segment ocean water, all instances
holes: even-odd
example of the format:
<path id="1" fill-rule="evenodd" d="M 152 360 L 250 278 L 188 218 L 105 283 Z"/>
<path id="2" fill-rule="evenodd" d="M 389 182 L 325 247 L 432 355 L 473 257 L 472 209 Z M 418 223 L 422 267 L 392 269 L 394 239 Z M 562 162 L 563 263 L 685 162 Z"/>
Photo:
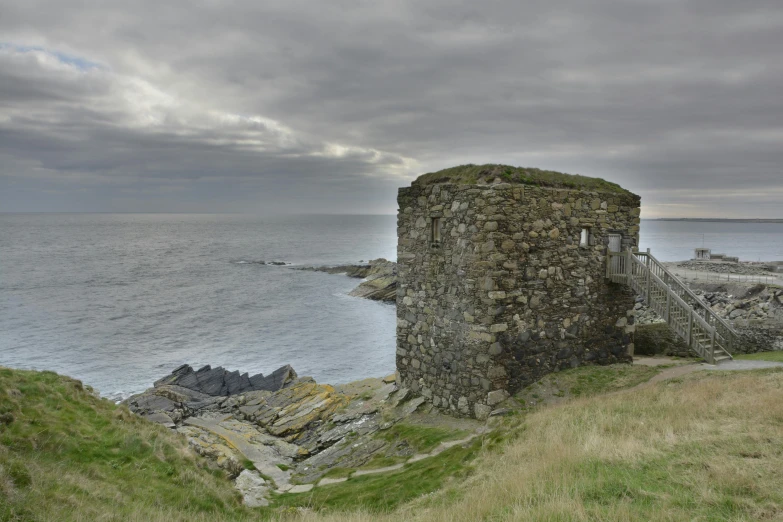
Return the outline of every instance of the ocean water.
<path id="1" fill-rule="evenodd" d="M 783 223 L 702 222 L 642 220 L 640 230 L 640 249 L 650 248 L 652 255 L 662 261 L 679 261 L 694 258 L 694 248 L 701 247 L 711 248 L 713 252 L 739 257 L 741 261 L 783 261 Z"/>
<path id="2" fill-rule="evenodd" d="M 181 364 L 223 366 L 231 370 L 268 373 L 284 364 L 291 364 L 300 375 L 309 375 L 324 383 L 340 383 L 371 376 L 382 376 L 394 370 L 395 336 L 395 306 L 347 296 L 359 281 L 351 278 L 266 265 L 258 261 L 282 261 L 299 265 L 327 265 L 351 263 L 378 257 L 396 259 L 396 218 L 392 216 L 298 216 L 273 219 L 242 215 L 122 214 L 0 214 L 0 365 L 51 370 L 76 377 L 115 399 L 142 390 Z M 641 245 L 663 261 L 690 259 L 694 247 L 703 245 L 745 260 L 783 260 L 783 224 L 763 224 L 642 221 Z"/>
<path id="3" fill-rule="evenodd" d="M 284 364 L 291 364 L 299 375 L 309 375 L 324 383 L 341 383 L 369 376 L 383 376 L 395 370 L 395 306 L 347 296 L 360 280 L 344 276 L 294 270 L 289 267 L 267 266 L 258 261 L 283 261 L 297 265 L 353 263 L 378 257 L 396 259 L 396 218 L 392 216 L 307 216 L 271 219 L 238 215 L 84 214 L 0 214 L 0 365 L 51 370 L 81 379 L 113 399 L 143 390 L 181 364 L 223 366 L 231 370 L 268 373 Z"/>

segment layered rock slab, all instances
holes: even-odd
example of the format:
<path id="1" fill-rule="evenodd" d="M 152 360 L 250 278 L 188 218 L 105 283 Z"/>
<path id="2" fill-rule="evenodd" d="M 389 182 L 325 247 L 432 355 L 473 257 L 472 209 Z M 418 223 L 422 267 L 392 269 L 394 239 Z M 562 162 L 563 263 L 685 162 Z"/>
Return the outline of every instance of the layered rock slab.
<path id="1" fill-rule="evenodd" d="M 291 471 L 283 471 L 279 465 L 289 466 L 293 463 L 293 458 L 305 454 L 299 448 L 264 434 L 246 423 L 239 422 L 228 417 L 193 417 L 185 420 L 186 425 L 201 428 L 219 437 L 230 447 L 234 449 L 253 463 L 254 467 L 264 475 L 272 479 L 276 486 L 280 487 L 289 483 Z"/>
<path id="2" fill-rule="evenodd" d="M 186 364 L 177 368 L 168 376 L 155 382 L 153 386 L 175 385 L 212 396 L 227 396 L 245 392 L 262 390 L 269 391 L 277 391 L 297 378 L 296 371 L 289 365 L 283 366 L 267 376 L 259 373 L 250 377 L 248 373 L 232 372 L 220 367 L 212 369 L 208 364 L 195 372 L 191 366 Z"/>
<path id="3" fill-rule="evenodd" d="M 189 445 L 198 453 L 210 459 L 236 479 L 236 486 L 247 506 L 262 506 L 267 501 L 269 491 L 293 493 L 307 490 L 333 468 L 360 468 L 376 456 L 410 457 L 414 452 L 402 442 L 391 442 L 376 436 L 376 432 L 387 429 L 422 406 L 423 399 L 412 398 L 409 390 L 398 390 L 394 374 L 381 379 L 373 378 L 337 386 L 321 385 L 308 377 L 293 379 L 278 391 L 254 390 L 234 394 L 213 396 L 162 380 L 153 388 L 126 401 L 130 410 L 174 429 L 188 438 Z"/>
<path id="4" fill-rule="evenodd" d="M 321 424 L 340 408 L 348 404 L 348 397 L 335 391 L 334 387 L 327 385 L 321 385 L 311 381 L 300 381 L 265 398 L 258 400 L 256 404 L 242 406 L 239 410 L 244 418 L 264 428 L 272 435 L 283 438 L 289 442 L 295 441 L 301 445 L 311 438 L 307 436 L 308 430 Z"/>

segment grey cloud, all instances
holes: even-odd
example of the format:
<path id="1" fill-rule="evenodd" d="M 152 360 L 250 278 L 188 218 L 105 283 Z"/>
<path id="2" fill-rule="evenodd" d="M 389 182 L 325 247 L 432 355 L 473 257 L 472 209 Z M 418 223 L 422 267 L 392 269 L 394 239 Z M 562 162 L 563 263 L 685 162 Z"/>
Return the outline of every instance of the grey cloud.
<path id="1" fill-rule="evenodd" d="M 141 1 L 119 7 L 100 2 L 80 3 L 80 10 L 66 2 L 1 2 L 0 33 L 17 45 L 37 46 L 100 63 L 105 68 L 80 74 L 58 73 L 17 57 L 13 68 L 4 61 L 0 73 L 0 151 L 28 165 L 38 165 L 45 173 L 80 172 L 96 183 L 159 178 L 190 184 L 195 200 L 203 180 L 221 176 L 225 183 L 247 183 L 239 193 L 279 201 L 269 194 L 297 194 L 290 187 L 305 186 L 313 199 L 290 206 L 342 209 L 355 197 L 381 212 L 394 210 L 395 188 L 421 172 L 465 162 L 501 162 L 537 166 L 609 178 L 643 195 L 646 215 L 708 215 L 720 201 L 722 215 L 783 217 L 772 199 L 781 195 L 783 57 L 783 8 L 778 1 L 678 0 L 574 0 L 563 2 L 345 1 L 328 4 L 314 1 L 165 3 Z M 136 85 L 149 89 L 132 104 L 125 99 Z M 0 182 L 12 175 L 0 167 Z M 229 122 L 217 114 L 240 118 Z"/>

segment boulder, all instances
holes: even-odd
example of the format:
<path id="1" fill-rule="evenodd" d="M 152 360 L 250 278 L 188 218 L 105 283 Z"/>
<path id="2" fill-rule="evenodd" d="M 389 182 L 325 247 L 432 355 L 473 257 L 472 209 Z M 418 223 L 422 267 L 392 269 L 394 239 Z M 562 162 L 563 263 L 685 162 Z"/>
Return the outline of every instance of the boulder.
<path id="1" fill-rule="evenodd" d="M 269 488 L 266 482 L 257 471 L 245 470 L 240 473 L 235 482 L 235 487 L 242 495 L 244 504 L 250 508 L 265 506 L 269 504 L 267 497 Z"/>
<path id="2" fill-rule="evenodd" d="M 743 310 L 738 308 L 738 309 L 733 310 L 729 315 L 729 319 L 735 319 L 740 317 L 744 315 L 744 311 Z"/>

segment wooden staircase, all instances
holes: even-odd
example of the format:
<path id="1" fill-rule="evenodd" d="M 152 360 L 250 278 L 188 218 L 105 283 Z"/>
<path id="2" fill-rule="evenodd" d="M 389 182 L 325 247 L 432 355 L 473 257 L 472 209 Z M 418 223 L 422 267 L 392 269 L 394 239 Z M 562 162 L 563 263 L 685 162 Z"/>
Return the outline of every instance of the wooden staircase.
<path id="1" fill-rule="evenodd" d="M 607 268 L 606 277 L 613 282 L 627 285 L 644 298 L 646 305 L 667 322 L 670 327 L 692 350 L 711 364 L 730 359 L 736 339 L 737 334 L 726 321 L 718 316 L 675 276 L 650 254 L 649 248 L 647 252 L 609 252 L 607 259 Z"/>

